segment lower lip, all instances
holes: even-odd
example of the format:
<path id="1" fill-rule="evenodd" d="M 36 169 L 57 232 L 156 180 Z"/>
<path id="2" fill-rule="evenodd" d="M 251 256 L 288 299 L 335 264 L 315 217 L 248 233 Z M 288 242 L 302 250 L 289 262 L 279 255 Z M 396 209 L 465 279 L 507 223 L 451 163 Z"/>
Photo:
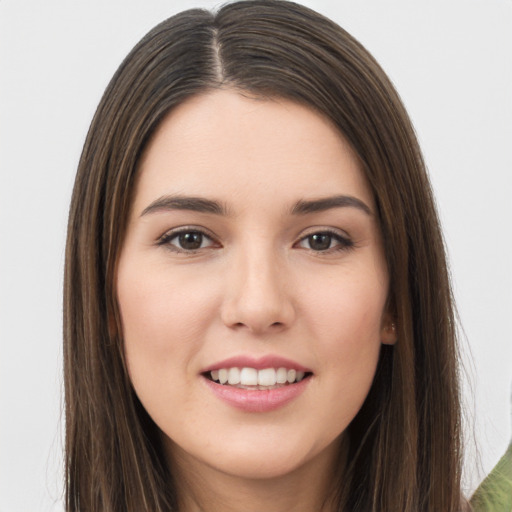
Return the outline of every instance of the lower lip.
<path id="1" fill-rule="evenodd" d="M 250 390 L 219 384 L 203 377 L 210 390 L 219 398 L 231 406 L 246 412 L 269 412 L 281 408 L 302 394 L 308 385 L 311 377 L 307 377 L 297 383 L 291 384 L 278 388 L 266 390 Z"/>

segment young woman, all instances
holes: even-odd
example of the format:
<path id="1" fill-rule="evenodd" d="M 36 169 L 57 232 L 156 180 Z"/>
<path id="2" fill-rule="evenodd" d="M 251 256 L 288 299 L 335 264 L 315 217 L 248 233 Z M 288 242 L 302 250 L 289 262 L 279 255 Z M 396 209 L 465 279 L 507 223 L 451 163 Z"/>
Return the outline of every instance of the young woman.
<path id="1" fill-rule="evenodd" d="M 310 10 L 290 2 L 259 0 L 230 3 L 214 14 L 196 9 L 174 16 L 153 29 L 128 55 L 109 85 L 94 117 L 79 165 L 70 212 L 65 279 L 65 342 L 67 510 L 77 511 L 303 511 L 448 512 L 464 509 L 460 488 L 460 411 L 453 309 L 442 238 L 428 179 L 410 121 L 390 81 L 367 51 L 339 26 Z"/>

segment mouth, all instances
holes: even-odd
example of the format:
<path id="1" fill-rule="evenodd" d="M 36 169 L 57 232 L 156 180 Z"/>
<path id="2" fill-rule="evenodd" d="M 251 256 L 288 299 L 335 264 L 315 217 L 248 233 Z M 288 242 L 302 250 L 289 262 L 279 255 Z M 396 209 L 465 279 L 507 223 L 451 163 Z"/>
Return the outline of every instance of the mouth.
<path id="1" fill-rule="evenodd" d="M 291 368 L 283 367 L 258 369 L 250 367 L 226 367 L 204 372 L 202 374 L 207 380 L 220 385 L 233 388 L 258 391 L 278 389 L 289 386 L 310 378 L 312 376 L 312 372 Z"/>
<path id="2" fill-rule="evenodd" d="M 269 354 L 261 357 L 254 357 L 247 355 L 238 355 L 212 364 L 202 370 L 201 374 L 207 387 L 216 397 L 226 404 L 240 410 L 244 413 L 263 413 L 278 410 L 295 401 L 306 391 L 314 375 L 310 368 L 305 367 L 297 362 L 275 354 Z"/>

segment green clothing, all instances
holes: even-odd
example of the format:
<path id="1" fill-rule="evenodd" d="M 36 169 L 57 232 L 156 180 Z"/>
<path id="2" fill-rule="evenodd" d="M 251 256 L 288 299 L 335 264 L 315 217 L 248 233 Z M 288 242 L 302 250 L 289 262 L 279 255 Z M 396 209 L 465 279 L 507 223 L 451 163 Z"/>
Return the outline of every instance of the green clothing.
<path id="1" fill-rule="evenodd" d="M 470 501 L 472 507 L 475 512 L 512 512 L 512 441 L 506 452 L 491 472 L 480 485 L 473 495 Z"/>

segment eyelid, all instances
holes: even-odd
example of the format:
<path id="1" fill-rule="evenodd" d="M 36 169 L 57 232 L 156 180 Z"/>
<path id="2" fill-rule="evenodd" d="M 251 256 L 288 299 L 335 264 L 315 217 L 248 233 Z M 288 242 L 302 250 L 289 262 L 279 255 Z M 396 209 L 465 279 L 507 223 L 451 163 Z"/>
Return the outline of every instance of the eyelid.
<path id="1" fill-rule="evenodd" d="M 199 233 L 213 242 L 212 246 L 216 244 L 220 245 L 215 235 L 209 230 L 203 227 L 195 225 L 186 225 L 169 229 L 156 240 L 156 246 L 163 246 L 167 245 L 168 248 L 174 252 L 191 254 L 200 250 L 209 248 L 210 247 L 201 248 L 194 250 L 186 250 L 170 244 L 169 241 L 183 233 L 188 233 L 192 232 Z"/>
<path id="2" fill-rule="evenodd" d="M 312 249 L 303 248 L 309 250 L 319 255 L 337 251 L 349 250 L 353 248 L 355 244 L 351 237 L 345 232 L 336 228 L 316 226 L 315 227 L 309 228 L 301 234 L 299 239 L 295 242 L 294 246 L 298 245 L 310 237 L 316 234 L 326 234 L 331 236 L 338 241 L 337 245 L 323 251 L 316 251 Z"/>
<path id="3" fill-rule="evenodd" d="M 170 250 L 177 253 L 193 254 L 202 250 L 221 246 L 216 236 L 208 229 L 201 226 L 193 225 L 185 225 L 169 229 L 156 239 L 156 246 L 166 246 Z M 293 245 L 295 248 L 309 237 L 316 234 L 326 234 L 331 236 L 338 242 L 335 246 L 323 251 L 305 248 L 303 249 L 319 254 L 325 254 L 342 250 L 348 250 L 353 248 L 355 244 L 351 237 L 344 231 L 333 227 L 313 226 L 303 231 L 300 236 Z M 207 247 L 187 250 L 169 243 L 169 242 L 183 233 L 190 233 L 192 232 L 199 233 L 212 242 Z"/>
<path id="4" fill-rule="evenodd" d="M 314 234 L 325 233 L 340 237 L 348 240 L 352 237 L 345 231 L 341 229 L 327 226 L 323 226 L 312 226 L 307 228 L 301 232 L 299 239 L 305 238 Z"/>

